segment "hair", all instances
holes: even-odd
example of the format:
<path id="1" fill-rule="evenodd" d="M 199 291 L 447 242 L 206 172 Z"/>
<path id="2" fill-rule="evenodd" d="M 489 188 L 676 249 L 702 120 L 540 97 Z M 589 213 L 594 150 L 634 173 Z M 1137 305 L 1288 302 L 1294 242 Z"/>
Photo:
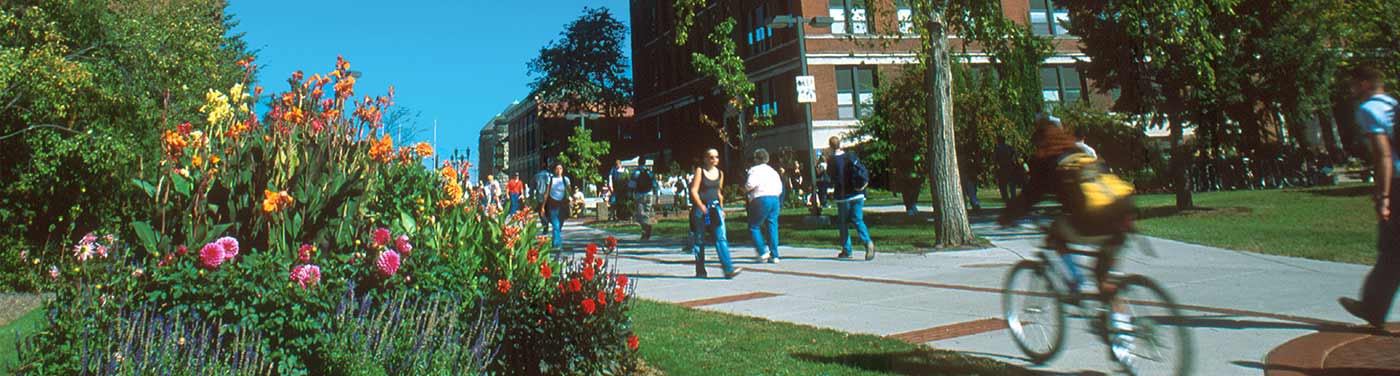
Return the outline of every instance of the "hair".
<path id="1" fill-rule="evenodd" d="M 828 144 L 831 149 L 840 149 L 841 147 L 840 142 L 840 138 L 836 136 L 833 136 L 828 139 Z"/>
<path id="2" fill-rule="evenodd" d="M 1088 134 L 1087 129 L 1086 129 L 1082 127 L 1077 127 L 1074 131 L 1073 133 L 1075 138 L 1078 139 L 1082 139 L 1086 138 Z"/>
<path id="3" fill-rule="evenodd" d="M 770 161 L 770 156 L 767 150 L 763 148 L 757 148 L 753 154 L 753 159 L 755 163 L 760 164 L 766 164 Z"/>
<path id="4" fill-rule="evenodd" d="M 1383 73 L 1372 67 L 1364 65 L 1355 67 L 1351 70 L 1350 75 L 1353 80 L 1359 82 L 1383 82 Z"/>
<path id="5" fill-rule="evenodd" d="M 1061 127 L 1049 122 L 1044 122 L 1037 129 L 1032 137 L 1033 142 L 1035 146 L 1034 156 L 1037 158 L 1046 158 L 1059 155 L 1071 150 L 1078 150 L 1075 144 L 1076 140 L 1072 137 Z"/>
<path id="6" fill-rule="evenodd" d="M 552 162 L 551 168 L 562 168 L 564 167 L 562 163 L 557 161 L 553 163 Z"/>

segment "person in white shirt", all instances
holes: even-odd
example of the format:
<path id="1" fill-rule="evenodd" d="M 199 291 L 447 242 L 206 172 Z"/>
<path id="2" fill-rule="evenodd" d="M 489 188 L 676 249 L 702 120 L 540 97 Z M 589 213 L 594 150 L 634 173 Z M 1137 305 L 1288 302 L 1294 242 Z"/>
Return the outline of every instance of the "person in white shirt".
<path id="1" fill-rule="evenodd" d="M 553 166 L 553 173 L 548 175 L 540 194 L 543 201 L 541 211 L 548 220 L 552 238 L 552 245 L 555 250 L 563 251 L 562 232 L 563 219 L 568 215 L 571 208 L 570 202 L 572 198 L 571 192 L 571 183 L 568 177 L 564 175 L 564 168 L 562 164 L 556 162 Z"/>
<path id="2" fill-rule="evenodd" d="M 748 200 L 747 211 L 748 227 L 753 238 L 758 262 L 778 263 L 780 259 L 778 249 L 778 221 L 781 208 L 780 197 L 783 191 L 782 176 L 768 164 L 771 155 L 764 149 L 760 148 L 754 151 L 753 158 L 754 166 L 748 169 L 745 190 Z"/>
<path id="3" fill-rule="evenodd" d="M 486 175 L 486 181 L 483 185 L 485 193 L 485 202 L 487 206 L 499 205 L 499 199 L 501 192 L 501 187 L 493 175 Z"/>
<path id="4" fill-rule="evenodd" d="M 1085 142 L 1087 134 L 1087 130 L 1082 127 L 1078 127 L 1073 131 L 1076 139 L 1075 146 L 1079 148 L 1084 153 L 1098 160 L 1098 157 L 1095 149 L 1091 147 Z"/>

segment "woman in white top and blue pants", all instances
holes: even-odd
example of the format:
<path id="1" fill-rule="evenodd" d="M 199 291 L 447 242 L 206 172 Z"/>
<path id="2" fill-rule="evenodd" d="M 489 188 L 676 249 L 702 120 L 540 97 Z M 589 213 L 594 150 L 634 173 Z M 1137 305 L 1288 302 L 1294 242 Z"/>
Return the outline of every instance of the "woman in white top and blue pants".
<path id="1" fill-rule="evenodd" d="M 542 212 L 547 217 L 552 235 L 552 243 L 554 250 L 563 251 L 562 232 L 562 218 L 570 209 L 570 180 L 565 176 L 562 164 L 556 163 L 553 167 L 553 172 L 548 178 L 546 192 L 544 192 Z"/>
<path id="2" fill-rule="evenodd" d="M 782 178 L 778 172 L 768 165 L 769 153 L 764 149 L 760 148 L 754 151 L 753 158 L 755 165 L 748 170 L 745 191 L 749 199 L 747 209 L 748 227 L 755 244 L 756 256 L 759 262 L 779 263 L 780 259 L 778 251 L 778 221 L 781 209 L 780 198 L 783 192 Z"/>

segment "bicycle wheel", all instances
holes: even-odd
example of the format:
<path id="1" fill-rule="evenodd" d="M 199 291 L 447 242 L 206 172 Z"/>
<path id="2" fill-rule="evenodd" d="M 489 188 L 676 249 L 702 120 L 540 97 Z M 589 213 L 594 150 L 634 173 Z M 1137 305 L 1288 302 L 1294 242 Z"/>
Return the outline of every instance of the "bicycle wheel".
<path id="1" fill-rule="evenodd" d="M 1126 322 L 1117 322 L 1110 318 L 1107 324 L 1110 329 L 1109 339 L 1110 355 L 1131 374 L 1141 376 L 1170 375 L 1190 375 L 1193 364 L 1192 341 L 1188 330 L 1181 322 L 1182 315 L 1174 299 L 1153 280 L 1139 275 L 1130 275 L 1121 280 L 1113 300 L 1121 305 L 1121 313 L 1126 314 Z"/>
<path id="2" fill-rule="evenodd" d="M 1003 313 L 1013 341 L 1034 364 L 1043 364 L 1053 358 L 1064 344 L 1066 329 L 1066 318 L 1064 309 L 1043 263 L 1028 260 L 1022 261 L 1011 268 L 1005 280 L 1002 295 Z"/>

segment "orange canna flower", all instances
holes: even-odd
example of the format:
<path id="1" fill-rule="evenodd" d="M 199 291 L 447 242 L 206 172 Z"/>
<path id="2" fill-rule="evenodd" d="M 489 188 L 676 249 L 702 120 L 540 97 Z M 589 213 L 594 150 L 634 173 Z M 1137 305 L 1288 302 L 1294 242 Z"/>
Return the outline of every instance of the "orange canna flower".
<path id="1" fill-rule="evenodd" d="M 285 191 L 274 192 L 270 190 L 265 190 L 264 194 L 265 198 L 262 204 L 263 211 L 269 214 L 282 211 L 288 208 L 294 203 L 294 199 Z"/>
<path id="2" fill-rule="evenodd" d="M 420 142 L 415 145 L 415 150 L 419 157 L 424 158 L 429 157 L 433 155 L 433 149 L 431 145 L 426 142 Z"/>
<path id="3" fill-rule="evenodd" d="M 164 132 L 163 141 L 167 153 L 172 159 L 176 158 L 182 154 L 183 149 L 187 147 L 188 143 L 182 135 L 178 132 L 167 130 Z"/>
<path id="4" fill-rule="evenodd" d="M 191 161 L 191 165 L 196 168 L 200 167 L 203 163 L 203 159 L 200 156 L 196 155 L 194 156 L 193 156 Z"/>
<path id="5" fill-rule="evenodd" d="M 282 114 L 282 120 L 286 122 L 295 123 L 301 123 L 304 119 L 304 115 L 303 111 L 299 108 L 292 108 Z"/>
<path id="6" fill-rule="evenodd" d="M 446 164 L 440 171 L 441 175 L 445 178 L 451 181 L 455 182 L 458 178 L 458 174 L 455 168 L 449 164 Z"/>
<path id="7" fill-rule="evenodd" d="M 283 93 L 281 98 L 284 106 L 291 107 L 295 102 L 295 98 L 294 94 L 289 92 L 290 93 Z"/>
<path id="8" fill-rule="evenodd" d="M 354 96 L 353 89 L 355 83 L 355 79 L 352 75 L 351 77 L 345 77 L 334 84 L 334 89 L 338 98 L 346 98 Z"/>
<path id="9" fill-rule="evenodd" d="M 378 160 L 384 162 L 390 161 L 393 157 L 394 151 L 392 140 L 389 135 L 385 134 L 380 140 L 371 142 L 371 147 L 369 152 L 372 159 Z"/>

